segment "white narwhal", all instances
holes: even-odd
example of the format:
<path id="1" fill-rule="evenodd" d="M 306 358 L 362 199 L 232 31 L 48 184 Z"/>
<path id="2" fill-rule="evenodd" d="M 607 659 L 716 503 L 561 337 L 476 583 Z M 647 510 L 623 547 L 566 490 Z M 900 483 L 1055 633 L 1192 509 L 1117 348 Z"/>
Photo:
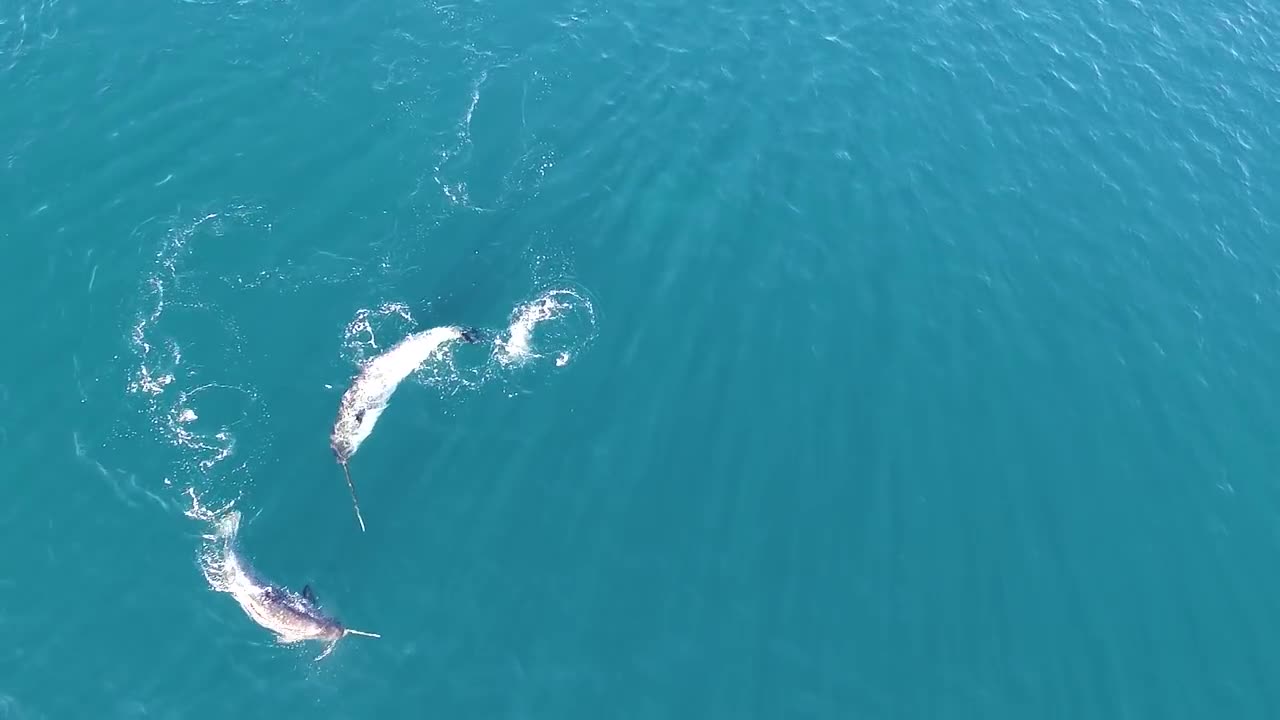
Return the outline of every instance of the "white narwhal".
<path id="1" fill-rule="evenodd" d="M 231 511 L 219 521 L 219 536 L 224 542 L 218 570 L 217 586 L 231 595 L 254 622 L 275 634 L 279 644 L 292 644 L 311 640 L 327 642 L 327 646 L 315 660 L 321 660 L 332 652 L 337 643 L 347 635 L 352 635 L 379 638 L 378 634 L 346 628 L 342 623 L 323 612 L 308 584 L 300 593 L 266 582 L 237 551 L 236 544 L 240 518 L 239 511 Z"/>
<path id="2" fill-rule="evenodd" d="M 480 342 L 480 334 L 477 330 L 455 326 L 441 326 L 408 335 L 388 350 L 364 363 L 341 398 L 337 416 L 331 432 L 330 444 L 336 460 L 342 466 L 351 494 L 356 516 L 363 532 L 365 526 L 358 505 L 358 499 L 349 471 L 349 461 L 372 431 L 398 385 L 447 343 L 458 340 L 473 343 Z"/>

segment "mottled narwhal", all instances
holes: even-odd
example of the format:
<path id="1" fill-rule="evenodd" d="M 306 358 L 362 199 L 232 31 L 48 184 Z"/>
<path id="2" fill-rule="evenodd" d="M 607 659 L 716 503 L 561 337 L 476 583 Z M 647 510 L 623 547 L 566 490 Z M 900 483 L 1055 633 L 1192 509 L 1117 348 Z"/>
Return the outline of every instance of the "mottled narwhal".
<path id="1" fill-rule="evenodd" d="M 332 652 L 337 643 L 347 635 L 381 638 L 378 634 L 347 628 L 340 622 L 323 611 L 309 585 L 305 586 L 300 593 L 267 582 L 237 553 L 236 546 L 240 517 L 239 511 L 231 511 L 219 521 L 219 535 L 224 543 L 216 580 L 216 587 L 231 594 L 247 615 L 259 625 L 274 633 L 279 644 L 291 644 L 311 640 L 328 642 L 326 648 L 315 660 L 321 660 Z"/>
<path id="2" fill-rule="evenodd" d="M 358 506 L 358 498 L 349 472 L 349 461 L 370 434 L 399 384 L 448 342 L 459 340 L 474 343 L 481 341 L 478 330 L 453 326 L 441 326 L 408 335 L 388 350 L 364 363 L 341 398 L 337 415 L 331 432 L 330 443 L 335 458 L 342 468 L 351 493 L 354 509 L 362 531 L 366 528 Z"/>

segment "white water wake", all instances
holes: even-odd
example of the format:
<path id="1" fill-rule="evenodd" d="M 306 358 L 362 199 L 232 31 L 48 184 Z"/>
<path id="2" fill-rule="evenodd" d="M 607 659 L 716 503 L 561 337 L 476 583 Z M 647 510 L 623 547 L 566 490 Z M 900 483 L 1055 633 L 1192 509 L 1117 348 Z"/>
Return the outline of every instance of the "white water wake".
<path id="1" fill-rule="evenodd" d="M 217 290 L 226 290 L 220 277 L 201 272 L 202 264 L 190 262 L 198 247 L 207 244 L 216 249 L 228 234 L 248 235 L 267 230 L 259 208 L 235 205 L 169 227 L 158 244 L 152 265 L 141 283 L 141 305 L 127 339 L 136 363 L 124 389 L 138 400 L 151 432 L 138 437 L 148 441 L 157 439 L 175 453 L 160 469 L 165 485 L 184 484 L 192 477 L 203 477 L 202 488 L 226 484 L 233 495 L 232 473 L 245 467 L 245 461 L 229 463 L 241 453 L 239 439 L 243 425 L 260 422 L 266 416 L 255 389 L 227 382 L 236 366 L 243 364 L 244 348 L 234 318 L 219 305 Z M 132 240 L 141 242 L 152 225 L 150 221 L 135 231 Z M 186 344 L 198 348 L 197 357 L 187 357 Z"/>

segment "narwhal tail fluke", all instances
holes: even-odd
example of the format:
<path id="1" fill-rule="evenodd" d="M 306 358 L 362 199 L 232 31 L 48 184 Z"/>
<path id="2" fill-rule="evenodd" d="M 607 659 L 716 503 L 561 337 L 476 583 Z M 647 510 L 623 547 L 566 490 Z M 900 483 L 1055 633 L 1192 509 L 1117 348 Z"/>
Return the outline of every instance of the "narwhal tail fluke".
<path id="1" fill-rule="evenodd" d="M 362 532 L 366 531 L 365 525 L 358 504 L 358 500 L 355 488 L 350 475 L 348 465 L 345 461 L 342 466 L 346 480 L 350 491 L 356 516 L 361 528 Z"/>
<path id="2" fill-rule="evenodd" d="M 344 635 L 355 635 L 359 636 L 377 638 L 381 638 L 381 635 L 373 633 L 358 630 L 348 629 L 344 629 Z"/>

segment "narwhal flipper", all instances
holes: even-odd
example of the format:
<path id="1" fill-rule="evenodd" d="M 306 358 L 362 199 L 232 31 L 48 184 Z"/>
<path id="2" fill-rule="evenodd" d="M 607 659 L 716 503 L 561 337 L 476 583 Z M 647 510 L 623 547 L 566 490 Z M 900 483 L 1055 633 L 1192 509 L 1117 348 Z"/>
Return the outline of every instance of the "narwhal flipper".
<path id="1" fill-rule="evenodd" d="M 326 647 L 323 652 L 314 659 L 316 661 L 322 660 L 326 657 L 333 651 L 339 641 L 333 639 Z"/>

